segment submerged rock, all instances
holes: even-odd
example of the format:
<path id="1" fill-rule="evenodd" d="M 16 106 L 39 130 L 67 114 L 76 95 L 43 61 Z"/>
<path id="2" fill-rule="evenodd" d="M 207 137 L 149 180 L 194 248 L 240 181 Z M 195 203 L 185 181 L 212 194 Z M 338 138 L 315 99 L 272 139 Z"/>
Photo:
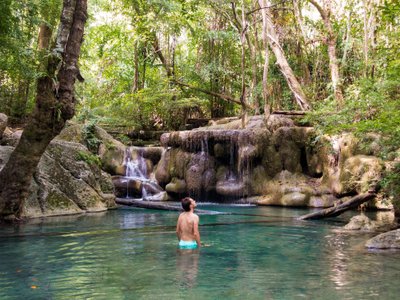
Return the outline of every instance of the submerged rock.
<path id="1" fill-rule="evenodd" d="M 365 246 L 368 248 L 383 249 L 400 249 L 400 229 L 396 229 L 398 230 L 394 230 L 387 232 L 383 233 L 367 241 Z"/>

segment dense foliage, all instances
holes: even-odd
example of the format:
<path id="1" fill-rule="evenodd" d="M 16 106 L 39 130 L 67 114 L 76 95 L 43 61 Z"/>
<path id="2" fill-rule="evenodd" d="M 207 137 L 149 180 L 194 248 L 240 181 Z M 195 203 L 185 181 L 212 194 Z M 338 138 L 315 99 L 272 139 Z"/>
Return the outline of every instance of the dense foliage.
<path id="1" fill-rule="evenodd" d="M 93 0 L 89 2 L 90 19 L 86 31 L 84 47 L 80 62 L 82 74 L 86 81 L 78 89 L 79 106 L 77 119 L 108 125 L 128 126 L 133 129 L 165 130 L 182 128 L 190 117 L 210 118 L 240 114 L 240 106 L 228 99 L 246 100 L 252 108 L 251 113 L 262 113 L 266 103 L 274 110 L 298 109 L 292 88 L 288 84 L 287 75 L 281 69 L 276 53 L 271 51 L 273 42 L 278 44 L 313 109 L 306 118 L 323 132 L 337 133 L 343 131 L 351 131 L 360 134 L 373 132 L 382 134 L 382 156 L 389 159 L 400 144 L 400 31 L 399 27 L 400 0 L 260 0 L 256 1 L 192 0 Z M 6 113 L 15 123 L 23 122 L 32 107 L 35 91 L 35 81 L 40 74 L 40 59 L 37 47 L 40 24 L 45 23 L 54 29 L 60 12 L 61 0 L 2 0 L 0 6 L 0 111 Z M 266 10 L 279 39 L 268 44 L 263 39 L 262 14 Z M 392 190 L 399 185 L 392 183 L 400 178 L 398 165 L 390 174 L 391 179 L 384 184 Z M 339 71 L 334 72 L 335 63 Z"/>
<path id="2" fill-rule="evenodd" d="M 59 18 L 62 0 L 2 0 L 0 3 L 0 105 L 0 111 L 5 113 L 11 117 L 12 121 L 21 122 L 32 108 L 35 94 L 35 81 L 39 76 L 39 56 L 37 43 L 38 41 L 38 34 L 41 23 L 46 23 L 54 30 L 56 23 Z"/>

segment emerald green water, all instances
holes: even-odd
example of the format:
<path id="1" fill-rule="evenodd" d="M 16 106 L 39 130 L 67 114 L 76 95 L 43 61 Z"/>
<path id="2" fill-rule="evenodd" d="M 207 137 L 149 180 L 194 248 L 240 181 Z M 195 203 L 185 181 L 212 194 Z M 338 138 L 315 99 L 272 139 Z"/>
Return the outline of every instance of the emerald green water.
<path id="1" fill-rule="evenodd" d="M 304 210 L 264 207 L 210 205 L 199 208 L 233 212 L 241 215 L 200 215 L 202 241 L 209 245 L 194 252 L 177 250 L 177 239 L 175 233 L 176 212 L 135 209 L 121 209 L 87 216 L 54 218 L 39 220 L 18 226 L 0 228 L 0 299 L 325 299 L 397 299 L 400 292 L 400 286 L 396 284 L 400 271 L 400 252 L 375 252 L 364 249 L 363 244 L 372 234 L 344 232 L 341 228 L 351 218 L 352 212 L 327 221 L 296 221 L 295 217 L 308 212 Z"/>

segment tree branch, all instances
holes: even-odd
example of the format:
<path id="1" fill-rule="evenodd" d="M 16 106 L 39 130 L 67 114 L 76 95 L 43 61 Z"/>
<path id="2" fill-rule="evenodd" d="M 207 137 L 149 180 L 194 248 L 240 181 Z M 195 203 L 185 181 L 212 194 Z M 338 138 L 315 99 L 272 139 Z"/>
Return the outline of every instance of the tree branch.
<path id="1" fill-rule="evenodd" d="M 178 85 L 186 87 L 191 89 L 196 90 L 209 95 L 217 97 L 223 100 L 241 105 L 242 105 L 242 102 L 228 95 L 223 94 L 210 91 L 181 82 L 176 80 L 172 80 L 172 82 Z M 254 109 L 251 105 L 247 104 L 246 103 L 246 107 L 252 109 Z"/>

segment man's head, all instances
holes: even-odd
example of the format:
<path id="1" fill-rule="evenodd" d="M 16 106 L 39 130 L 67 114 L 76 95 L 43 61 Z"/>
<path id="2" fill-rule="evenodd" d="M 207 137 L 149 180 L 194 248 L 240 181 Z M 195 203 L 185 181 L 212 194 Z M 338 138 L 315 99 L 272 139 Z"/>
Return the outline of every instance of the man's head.
<path id="1" fill-rule="evenodd" d="M 186 197 L 181 200 L 183 210 L 187 212 L 189 212 L 193 206 L 193 210 L 196 206 L 196 201 L 189 197 Z"/>

